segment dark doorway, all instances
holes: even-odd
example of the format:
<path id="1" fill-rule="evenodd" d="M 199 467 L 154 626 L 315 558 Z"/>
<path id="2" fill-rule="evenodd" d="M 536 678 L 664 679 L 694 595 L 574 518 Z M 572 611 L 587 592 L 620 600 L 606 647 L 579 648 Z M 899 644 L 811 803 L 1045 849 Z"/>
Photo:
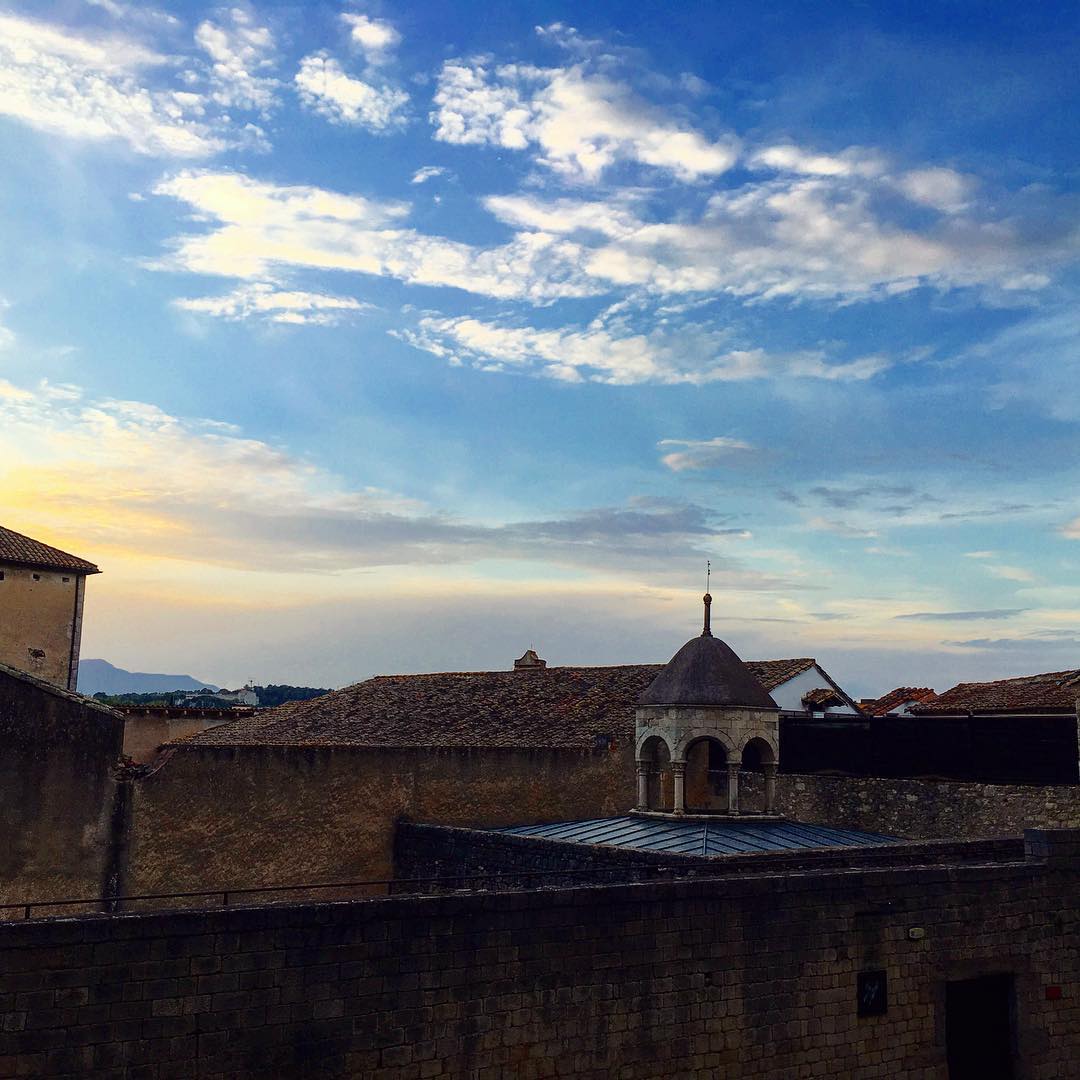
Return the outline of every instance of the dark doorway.
<path id="1" fill-rule="evenodd" d="M 946 1037 L 949 1080 L 1014 1080 L 1013 1061 L 1012 1012 L 1013 980 L 1011 975 L 992 975 L 949 983 L 946 988 Z"/>

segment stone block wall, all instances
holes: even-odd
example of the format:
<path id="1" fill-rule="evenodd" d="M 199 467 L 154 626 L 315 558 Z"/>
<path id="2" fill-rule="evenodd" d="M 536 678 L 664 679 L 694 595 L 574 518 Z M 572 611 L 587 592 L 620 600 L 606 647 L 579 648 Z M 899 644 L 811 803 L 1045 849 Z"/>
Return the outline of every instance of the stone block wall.
<path id="1" fill-rule="evenodd" d="M 1023 1080 L 1060 1080 L 1073 1074 L 1080 1052 L 1080 895 L 1076 835 L 1032 837 L 1027 863 L 757 875 L 727 879 L 146 915 L 0 925 L 0 1075 L 142 1078 L 231 1077 L 237 1080 L 309 1076 L 386 1080 L 562 1077 L 633 1080 L 770 1078 L 946 1080 L 946 985 L 990 973 L 1011 978 L 1011 1051 Z M 884 1013 L 859 1015 L 859 974 L 873 971 L 888 976 Z"/>
<path id="2" fill-rule="evenodd" d="M 970 838 L 1019 835 L 1025 828 L 1080 828 L 1080 786 L 1007 785 L 945 781 L 869 777 L 781 774 L 778 779 L 779 811 L 794 820 L 872 831 L 909 838 Z"/>
<path id="3" fill-rule="evenodd" d="M 176 749 L 159 762 L 159 769 L 134 784 L 133 835 L 125 892 L 140 893 L 367 879 L 384 880 L 392 878 L 394 824 L 401 817 L 467 826 L 504 825 L 618 814 L 630 808 L 633 797 L 633 747 L 628 745 L 612 750 L 453 750 L 362 748 L 300 748 Z"/>

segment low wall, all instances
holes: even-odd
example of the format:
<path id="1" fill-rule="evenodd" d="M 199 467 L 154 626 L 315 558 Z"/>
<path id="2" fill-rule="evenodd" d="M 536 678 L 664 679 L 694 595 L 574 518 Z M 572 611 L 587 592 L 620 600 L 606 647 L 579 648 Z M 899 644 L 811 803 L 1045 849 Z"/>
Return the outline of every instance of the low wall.
<path id="1" fill-rule="evenodd" d="M 115 711 L 0 664 L 0 821 L 3 827 L 3 841 L 0 845 L 0 904 L 37 899 L 101 897 L 115 886 L 116 864 L 123 858 L 121 844 L 126 816 L 125 788 L 113 778 L 122 748 L 123 721 Z"/>
<path id="2" fill-rule="evenodd" d="M 781 774 L 778 778 L 779 811 L 798 821 L 864 830 L 917 839 L 942 838 L 958 839 L 1018 835 L 1026 828 L 1080 828 L 1080 785 L 1030 786 L 869 777 Z"/>
<path id="3" fill-rule="evenodd" d="M 749 876 L 729 879 L 148 915 L 0 925 L 0 1075 L 170 1077 L 227 1075 L 238 1080 L 307 1076 L 400 1080 L 422 1077 L 632 1077 L 637 1080 L 692 1076 L 721 1080 L 769 1077 L 946 1079 L 946 984 L 991 973 L 1011 978 L 1012 1049 L 1022 1077 L 1066 1077 L 1080 1055 L 1080 856 L 1080 836 L 1031 836 L 1027 863 Z M 879 1014 L 860 1015 L 860 972 L 888 979 Z"/>

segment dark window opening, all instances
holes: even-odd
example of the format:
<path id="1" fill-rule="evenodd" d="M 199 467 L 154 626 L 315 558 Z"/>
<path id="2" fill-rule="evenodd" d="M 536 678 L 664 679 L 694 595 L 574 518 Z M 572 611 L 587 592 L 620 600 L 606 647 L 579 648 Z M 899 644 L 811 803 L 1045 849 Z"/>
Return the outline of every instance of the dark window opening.
<path id="1" fill-rule="evenodd" d="M 70 580 L 70 578 L 66 576 L 61 578 L 63 583 L 68 583 Z"/>
<path id="2" fill-rule="evenodd" d="M 1007 973 L 947 983 L 946 989 L 946 1041 L 949 1080 L 1013 1080 L 1013 977 Z"/>
<path id="3" fill-rule="evenodd" d="M 727 754 L 725 748 L 720 743 L 710 740 L 707 745 L 708 749 L 707 780 L 714 795 L 718 796 L 723 795 L 726 790 L 727 780 Z"/>
<path id="4" fill-rule="evenodd" d="M 40 580 L 40 574 L 36 573 L 33 573 L 32 576 L 33 580 L 38 581 Z"/>
<path id="5" fill-rule="evenodd" d="M 4 580 L 5 575 L 3 571 L 0 571 L 0 581 Z"/>

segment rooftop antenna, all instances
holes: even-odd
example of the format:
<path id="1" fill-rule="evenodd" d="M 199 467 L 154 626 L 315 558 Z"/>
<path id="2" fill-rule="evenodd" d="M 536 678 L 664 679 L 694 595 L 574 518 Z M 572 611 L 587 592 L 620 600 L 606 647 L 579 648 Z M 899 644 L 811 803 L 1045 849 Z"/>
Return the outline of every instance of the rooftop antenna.
<path id="1" fill-rule="evenodd" d="M 711 568 L 711 561 L 707 559 L 706 586 L 706 592 L 703 598 L 704 606 L 704 625 L 701 637 L 712 637 L 711 628 L 711 608 L 712 598 L 710 594 Z"/>

